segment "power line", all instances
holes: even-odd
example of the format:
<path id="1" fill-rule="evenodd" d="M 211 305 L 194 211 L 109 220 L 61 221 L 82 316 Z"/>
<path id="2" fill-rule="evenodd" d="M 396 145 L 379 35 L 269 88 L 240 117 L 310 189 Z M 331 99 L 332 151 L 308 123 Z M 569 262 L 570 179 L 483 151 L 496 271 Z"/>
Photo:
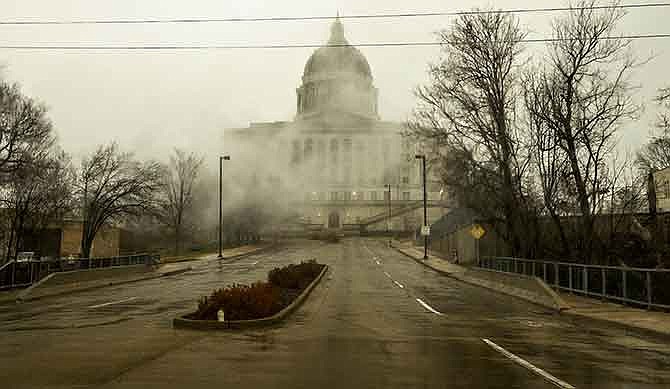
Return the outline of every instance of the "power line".
<path id="1" fill-rule="evenodd" d="M 340 47 L 400 47 L 441 46 L 443 42 L 436 41 L 434 42 L 377 42 L 354 44 L 286 44 L 264 45 L 141 45 L 131 46 L 127 45 L 117 46 L 82 45 L 0 45 L 0 50 L 43 50 L 66 51 L 74 50 L 85 51 L 152 51 L 215 50 L 258 49 L 301 49 L 305 48 Z M 601 40 L 610 40 L 621 39 L 628 40 L 651 39 L 659 39 L 670 38 L 670 33 L 657 34 L 610 36 L 598 38 Z M 527 38 L 518 41 L 522 43 L 547 43 L 576 40 L 569 38 Z"/>
<path id="2" fill-rule="evenodd" d="M 458 16 L 482 14 L 494 14 L 509 13 L 518 14 L 569 11 L 617 9 L 636 9 L 647 8 L 670 7 L 670 3 L 663 3 L 606 5 L 587 7 L 556 7 L 534 8 L 524 8 L 501 10 L 484 10 L 437 12 L 380 13 L 376 14 L 357 14 L 334 16 L 303 16 L 269 17 L 233 18 L 186 18 L 164 19 L 143 19 L 91 20 L 14 20 L 0 21 L 0 25 L 82 25 L 105 24 L 165 24 L 198 23 L 247 22 L 277 22 L 319 20 L 348 19 L 371 19 L 394 18 L 430 17 L 445 16 Z"/>

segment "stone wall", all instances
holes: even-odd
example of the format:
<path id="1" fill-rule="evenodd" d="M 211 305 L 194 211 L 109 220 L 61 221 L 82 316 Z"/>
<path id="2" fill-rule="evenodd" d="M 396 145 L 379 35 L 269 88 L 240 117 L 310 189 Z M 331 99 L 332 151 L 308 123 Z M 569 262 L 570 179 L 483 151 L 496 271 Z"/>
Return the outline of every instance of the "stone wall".
<path id="1" fill-rule="evenodd" d="M 111 227 L 103 227 L 98 233 L 93 243 L 91 253 L 91 257 L 105 257 L 118 256 L 120 248 L 120 229 Z M 61 256 L 66 257 L 70 255 L 79 256 L 81 249 L 82 223 L 78 222 L 67 222 L 62 226 Z"/>

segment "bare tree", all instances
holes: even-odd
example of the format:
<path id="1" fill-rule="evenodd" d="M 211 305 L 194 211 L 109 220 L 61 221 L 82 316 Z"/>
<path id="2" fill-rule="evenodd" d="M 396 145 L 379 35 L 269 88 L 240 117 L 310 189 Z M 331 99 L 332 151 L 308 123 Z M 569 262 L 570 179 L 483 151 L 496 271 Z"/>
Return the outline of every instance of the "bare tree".
<path id="1" fill-rule="evenodd" d="M 531 83 L 527 81 L 527 108 L 535 121 L 551 131 L 550 135 L 555 137 L 555 145 L 568 161 L 570 186 L 574 187 L 581 223 L 582 250 L 587 259 L 590 255 L 593 242 L 594 215 L 598 210 L 606 193 L 607 160 L 614 146 L 616 131 L 625 119 L 633 118 L 640 108 L 631 99 L 631 86 L 627 79 L 635 65 L 629 50 L 630 41 L 615 38 L 615 28 L 625 13 L 620 8 L 604 9 L 594 9 L 595 0 L 583 0 L 564 17 L 557 19 L 553 25 L 553 39 L 549 47 L 549 63 Z"/>
<path id="2" fill-rule="evenodd" d="M 163 202 L 161 215 L 166 225 L 173 231 L 175 239 L 175 249 L 178 254 L 180 251 L 186 222 L 185 221 L 191 209 L 194 198 L 194 185 L 198 177 L 203 162 L 203 158 L 193 153 L 188 154 L 179 149 L 175 149 L 173 154 L 170 158 L 170 162 L 164 174 L 162 190 Z"/>
<path id="3" fill-rule="evenodd" d="M 162 177 L 163 167 L 157 162 L 140 162 L 135 160 L 132 154 L 121 152 L 116 144 L 99 146 L 97 150 L 83 161 L 78 180 L 78 190 L 81 201 L 83 222 L 81 246 L 81 257 L 90 257 L 91 247 L 97 233 L 105 224 L 120 221 L 125 217 L 138 215 L 148 212 L 155 212 L 157 205 L 157 195 L 162 185 Z"/>
<path id="4" fill-rule="evenodd" d="M 451 29 L 440 33 L 443 60 L 429 67 L 430 84 L 415 91 L 420 103 L 410 124 L 410 134 L 429 144 L 444 149 L 447 155 L 458 155 L 463 169 L 446 169 L 445 184 L 452 189 L 457 188 L 455 195 L 461 204 L 468 205 L 488 217 L 503 221 L 510 242 L 515 252 L 520 250 L 524 234 L 522 218 L 525 212 L 523 204 L 523 177 L 528 167 L 528 156 L 521 145 L 522 134 L 516 123 L 516 102 L 519 89 L 519 68 L 522 49 L 521 42 L 525 35 L 512 15 L 504 13 L 483 13 L 458 17 Z M 471 202 L 474 193 L 479 193 L 486 202 Z M 447 156 L 447 163 L 459 162 Z"/>
<path id="5" fill-rule="evenodd" d="M 32 161 L 11 173 L 9 181 L 5 187 L 5 198 L 3 202 L 7 205 L 9 228 L 6 253 L 8 259 L 16 253 L 23 243 L 23 239 L 26 233 L 38 234 L 51 223 L 59 221 L 72 210 L 74 174 L 69 156 L 61 150 L 53 150 L 51 154 L 41 161 Z"/>
<path id="6" fill-rule="evenodd" d="M 662 110 L 658 117 L 656 126 L 661 132 L 660 136 L 655 136 L 645 145 L 641 149 L 637 154 L 636 163 L 637 167 L 646 175 L 658 170 L 670 167 L 670 88 L 661 88 L 655 100 L 661 106 Z"/>
<path id="7" fill-rule="evenodd" d="M 43 155 L 47 154 L 49 149 L 54 143 L 52 124 L 46 116 L 46 110 L 45 106 L 22 94 L 18 84 L 10 84 L 0 79 L 0 173 L 5 175 L 15 171 L 34 160 L 40 160 Z"/>
<path id="8" fill-rule="evenodd" d="M 548 214 L 557 230 L 561 245 L 561 254 L 570 256 L 571 248 L 567 234 L 560 217 L 569 212 L 569 189 L 566 184 L 570 181 L 566 179 L 569 173 L 567 158 L 557 145 L 557 138 L 553 130 L 545 125 L 541 119 L 534 115 L 530 115 L 528 124 L 530 140 L 536 167 L 537 177 L 542 194 L 543 214 Z M 534 72 L 532 69 L 527 76 L 527 83 L 525 97 L 526 104 L 533 104 L 532 89 L 534 85 Z"/>

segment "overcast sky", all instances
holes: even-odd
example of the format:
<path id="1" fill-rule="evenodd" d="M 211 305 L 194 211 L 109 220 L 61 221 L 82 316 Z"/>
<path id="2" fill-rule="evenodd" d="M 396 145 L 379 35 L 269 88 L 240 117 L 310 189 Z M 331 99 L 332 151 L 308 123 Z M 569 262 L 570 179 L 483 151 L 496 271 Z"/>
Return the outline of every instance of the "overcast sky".
<path id="1" fill-rule="evenodd" d="M 209 153 L 216 152 L 217 137 L 224 128 L 248 126 L 249 122 L 291 120 L 295 112 L 295 88 L 299 86 L 304 64 L 313 49 L 268 49 L 161 52 L 73 52 L 0 50 L 0 63 L 4 64 L 3 77 L 23 84 L 24 92 L 47 103 L 63 148 L 77 157 L 89 152 L 98 144 L 116 140 L 125 148 L 144 156 L 163 158 L 171 147 L 177 146 Z M 234 1 L 119 0 L 107 1 L 75 0 L 0 0 L 1 20 L 50 20 L 301 16 L 374 13 L 452 11 L 481 7 L 508 8 L 563 6 L 567 2 L 518 0 L 482 1 L 407 0 L 271 1 L 254 0 Z M 195 44 L 199 45 L 322 44 L 328 38 L 330 21 L 307 21 L 235 23 L 118 25 L 0 26 L 0 44 L 81 45 L 124 45 Z M 371 66 L 376 85 L 380 92 L 380 114 L 384 120 L 402 121 L 406 119 L 414 105 L 413 88 L 426 80 L 426 63 L 437 58 L 437 47 L 362 48 Z M 641 87 L 637 97 L 648 106 L 640 122 L 633 123 L 621 134 L 625 147 L 635 148 L 646 139 L 657 108 L 650 102 L 658 87 L 670 84 L 670 39 L 650 39 L 635 41 L 635 51 L 644 58 L 654 54 L 654 59 L 637 71 L 636 80 Z M 436 30 L 450 26 L 451 17 L 425 17 L 421 18 L 343 20 L 346 36 L 352 44 L 365 42 L 432 41 Z M 670 33 L 670 8 L 630 10 L 620 31 L 635 34 Z M 550 14 L 520 14 L 522 25 L 531 31 L 531 37 L 548 37 Z"/>

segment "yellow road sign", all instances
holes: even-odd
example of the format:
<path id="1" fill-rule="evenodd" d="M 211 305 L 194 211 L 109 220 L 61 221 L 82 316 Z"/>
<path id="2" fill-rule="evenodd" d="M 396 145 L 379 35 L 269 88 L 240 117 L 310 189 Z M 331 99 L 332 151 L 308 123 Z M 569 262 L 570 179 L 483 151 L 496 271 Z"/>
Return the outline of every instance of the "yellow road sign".
<path id="1" fill-rule="evenodd" d="M 470 230 L 469 233 L 470 231 L 471 236 L 478 240 L 480 239 L 485 235 L 486 231 L 482 226 L 478 224 L 474 224 Z"/>

